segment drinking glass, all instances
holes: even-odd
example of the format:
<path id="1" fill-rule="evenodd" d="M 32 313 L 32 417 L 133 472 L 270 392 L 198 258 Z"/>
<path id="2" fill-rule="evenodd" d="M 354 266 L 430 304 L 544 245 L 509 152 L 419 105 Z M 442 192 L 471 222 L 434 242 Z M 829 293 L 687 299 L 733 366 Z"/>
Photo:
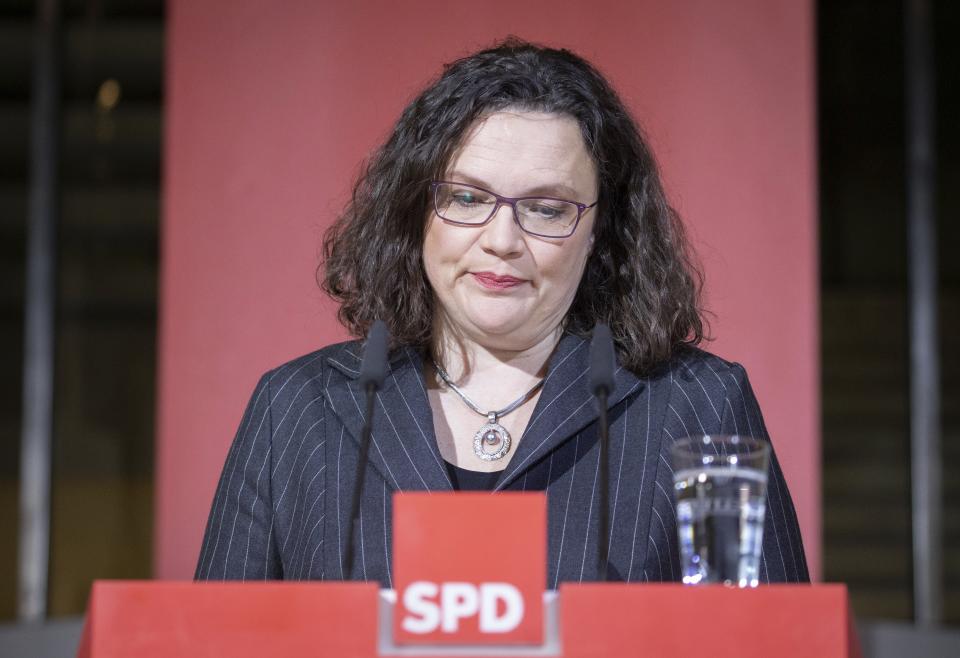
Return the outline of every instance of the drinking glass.
<path id="1" fill-rule="evenodd" d="M 758 580 L 765 510 L 769 443 L 750 437 L 709 435 L 689 437 L 676 441 L 672 447 L 674 470 L 674 483 L 682 579 L 685 584 L 720 583 L 742 587 L 756 587 Z"/>

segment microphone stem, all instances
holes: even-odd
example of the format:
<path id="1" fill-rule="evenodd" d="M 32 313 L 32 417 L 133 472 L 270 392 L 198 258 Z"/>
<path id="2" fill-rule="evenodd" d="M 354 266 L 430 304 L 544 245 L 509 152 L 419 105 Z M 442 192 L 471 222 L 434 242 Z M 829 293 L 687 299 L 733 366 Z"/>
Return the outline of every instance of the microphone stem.
<path id="1" fill-rule="evenodd" d="M 366 389 L 366 413 L 361 435 L 360 447 L 354 481 L 354 486 L 351 501 L 351 509 L 348 523 L 347 542 L 343 567 L 346 580 L 353 580 L 354 554 L 355 550 L 354 531 L 356 519 L 359 515 L 360 503 L 367 467 L 372 428 L 372 420 L 376 390 L 376 385 L 370 382 Z"/>
<path id="2" fill-rule="evenodd" d="M 609 463 L 608 454 L 609 438 L 607 412 L 607 392 L 605 388 L 601 388 L 597 393 L 597 400 L 599 407 L 599 431 L 600 449 L 599 460 L 600 496 L 598 556 L 598 580 L 602 582 L 607 580 L 607 570 L 609 547 Z"/>

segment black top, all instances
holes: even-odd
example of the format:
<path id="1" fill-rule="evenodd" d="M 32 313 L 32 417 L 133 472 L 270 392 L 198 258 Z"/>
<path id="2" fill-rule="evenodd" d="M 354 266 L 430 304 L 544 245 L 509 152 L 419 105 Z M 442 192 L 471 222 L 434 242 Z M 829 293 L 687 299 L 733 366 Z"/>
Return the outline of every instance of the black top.
<path id="1" fill-rule="evenodd" d="M 469 470 L 458 467 L 448 461 L 444 460 L 454 490 L 465 491 L 493 491 L 494 488 L 503 471 L 497 471 L 489 473 Z"/>

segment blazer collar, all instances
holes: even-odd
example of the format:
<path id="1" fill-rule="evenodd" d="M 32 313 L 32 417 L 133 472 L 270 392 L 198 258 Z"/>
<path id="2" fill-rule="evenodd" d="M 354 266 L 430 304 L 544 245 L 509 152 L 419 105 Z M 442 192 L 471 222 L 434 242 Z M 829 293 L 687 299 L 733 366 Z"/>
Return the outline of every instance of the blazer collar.
<path id="1" fill-rule="evenodd" d="M 371 463 L 386 481 L 397 490 L 452 490 L 452 484 L 435 438 L 432 416 L 422 375 L 422 356 L 414 348 L 402 347 L 390 352 L 389 371 L 375 403 L 369 457 Z M 359 441 L 364 420 L 365 393 L 356 382 L 361 362 L 359 343 L 346 343 L 326 359 L 332 368 L 326 389 L 329 403 L 355 442 Z"/>
<path id="2" fill-rule="evenodd" d="M 422 375 L 423 361 L 419 350 L 403 346 L 390 354 L 390 370 L 375 406 L 370 457 L 371 463 L 396 490 L 451 490 L 452 486 L 435 438 L 432 416 Z M 504 489 L 540 460 L 596 419 L 599 410 L 588 386 L 589 358 L 589 340 L 565 333 L 550 359 L 543 389 L 527 427 L 495 489 Z M 354 440 L 359 440 L 362 425 L 365 395 L 355 381 L 360 369 L 360 346 L 356 343 L 348 343 L 338 347 L 326 360 L 331 367 L 327 388 L 328 401 Z M 645 382 L 618 364 L 615 374 L 615 389 L 608 398 L 608 409 L 641 389 Z"/>
<path id="3" fill-rule="evenodd" d="M 598 406 L 589 388 L 589 340 L 565 333 L 551 357 L 543 389 L 530 420 L 515 453 L 496 486 L 496 490 L 504 489 L 553 450 L 576 435 L 583 428 L 596 420 L 599 414 Z M 629 395 L 641 389 L 643 381 L 618 363 L 615 373 L 615 388 L 606 401 L 608 410 Z"/>

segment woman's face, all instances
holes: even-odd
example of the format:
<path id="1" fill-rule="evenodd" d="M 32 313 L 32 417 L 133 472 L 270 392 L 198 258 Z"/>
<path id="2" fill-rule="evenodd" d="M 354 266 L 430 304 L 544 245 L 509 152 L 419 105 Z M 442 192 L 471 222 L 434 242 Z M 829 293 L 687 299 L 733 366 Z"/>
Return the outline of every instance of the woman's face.
<path id="1" fill-rule="evenodd" d="M 423 249 L 425 271 L 437 300 L 440 325 L 491 349 L 524 350 L 555 336 L 575 296 L 593 242 L 594 208 L 584 212 L 573 235 L 563 239 L 538 237 L 524 233 L 515 221 L 512 207 L 504 204 L 484 226 L 462 226 L 447 223 L 436 215 L 431 203 Z M 455 152 L 443 180 L 471 184 L 507 197 L 544 196 L 570 200 L 589 205 L 598 199 L 598 176 L 575 119 L 562 115 L 521 111 L 500 111 L 478 121 L 468 133 L 462 146 Z"/>

